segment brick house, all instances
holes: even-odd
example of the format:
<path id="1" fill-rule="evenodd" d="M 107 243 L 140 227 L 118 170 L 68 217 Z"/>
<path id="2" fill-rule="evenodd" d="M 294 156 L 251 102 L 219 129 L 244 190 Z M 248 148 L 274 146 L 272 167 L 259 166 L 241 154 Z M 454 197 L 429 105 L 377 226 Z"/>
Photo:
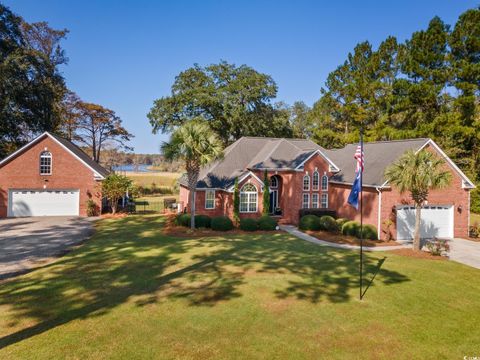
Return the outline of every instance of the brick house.
<path id="1" fill-rule="evenodd" d="M 259 217 L 262 212 L 263 178 L 266 169 L 270 183 L 270 209 L 281 208 L 280 223 L 299 224 L 299 210 L 303 208 L 321 208 L 335 210 L 337 217 L 359 220 L 360 213 L 346 203 L 354 179 L 355 161 L 353 157 L 357 144 L 352 144 L 337 150 L 326 150 L 309 140 L 296 139 L 243 137 L 225 149 L 223 159 L 209 165 L 201 170 L 195 196 L 196 213 L 212 216 L 224 215 L 233 217 L 233 191 L 235 178 L 239 179 L 240 199 L 240 217 Z M 468 235 L 470 204 L 470 190 L 475 186 L 431 138 L 394 141 L 364 143 L 365 159 L 365 169 L 363 177 L 363 214 L 365 223 L 374 225 L 378 229 L 380 237 L 385 238 L 387 230 L 396 239 L 410 239 L 413 234 L 415 212 L 409 193 L 401 194 L 384 179 L 384 169 L 407 151 L 426 149 L 445 159 L 446 166 L 452 173 L 453 181 L 448 188 L 431 192 L 422 212 L 422 237 L 464 237 Z M 188 212 L 189 192 L 185 174 L 180 180 L 180 205 Z M 388 219 L 392 223 L 387 227 Z"/>
<path id="2" fill-rule="evenodd" d="M 87 202 L 90 198 L 95 202 L 99 211 L 101 210 L 101 196 L 98 185 L 107 176 L 108 172 L 74 144 L 67 140 L 52 134 L 45 132 L 0 162 L 0 217 L 35 216 L 59 216 L 63 215 L 74 216 L 87 216 Z"/>

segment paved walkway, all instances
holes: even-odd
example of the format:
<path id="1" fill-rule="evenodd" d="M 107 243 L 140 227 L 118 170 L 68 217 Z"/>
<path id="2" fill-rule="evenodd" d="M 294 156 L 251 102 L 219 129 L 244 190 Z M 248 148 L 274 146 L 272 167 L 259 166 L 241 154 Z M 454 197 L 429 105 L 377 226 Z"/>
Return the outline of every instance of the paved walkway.
<path id="1" fill-rule="evenodd" d="M 480 243 L 462 239 L 455 239 L 450 241 L 450 248 L 449 259 L 472 267 L 480 269 Z M 299 230 L 295 226 L 287 225 L 281 225 L 280 228 L 285 231 L 299 238 L 318 245 L 351 250 L 359 250 L 359 246 L 344 244 L 338 244 L 321 240 L 307 234 Z M 405 248 L 411 248 L 411 244 L 404 244 L 406 245 L 390 246 L 364 247 L 364 251 L 386 251 Z"/>
<path id="2" fill-rule="evenodd" d="M 287 225 L 281 225 L 280 228 L 285 231 L 299 238 L 319 245 L 351 250 L 357 250 L 361 247 L 354 245 L 342 244 L 338 244 L 321 240 L 320 240 L 301 231 L 295 226 Z M 363 249 L 366 251 L 386 251 L 407 248 L 411 248 L 411 244 L 406 244 L 404 245 L 392 246 L 388 246 L 368 247 L 364 246 Z"/>
<path id="3" fill-rule="evenodd" d="M 480 269 L 480 242 L 475 242 L 467 240 L 457 238 L 450 242 L 450 251 L 449 256 L 450 260 L 456 261 L 475 268 Z"/>
<path id="4" fill-rule="evenodd" d="M 0 279 L 11 277 L 47 263 L 54 258 L 67 252 L 74 246 L 89 238 L 93 232 L 93 227 L 92 220 L 88 218 L 74 217 L 29 217 L 27 218 L 20 218 L 0 219 Z"/>

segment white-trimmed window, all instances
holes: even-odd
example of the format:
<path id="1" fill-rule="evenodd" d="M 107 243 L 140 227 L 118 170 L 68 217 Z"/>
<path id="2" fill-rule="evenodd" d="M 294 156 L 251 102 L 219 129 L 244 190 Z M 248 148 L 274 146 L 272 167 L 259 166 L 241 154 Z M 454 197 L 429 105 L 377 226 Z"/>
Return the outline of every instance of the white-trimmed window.
<path id="1" fill-rule="evenodd" d="M 272 176 L 270 179 L 270 188 L 278 188 L 278 181 L 276 176 Z"/>
<path id="2" fill-rule="evenodd" d="M 321 196 L 321 208 L 328 208 L 328 194 L 326 193 L 322 193 Z"/>
<path id="3" fill-rule="evenodd" d="M 307 173 L 303 178 L 303 191 L 309 191 L 310 189 L 310 177 Z"/>
<path id="4" fill-rule="evenodd" d="M 312 181 L 312 190 L 317 191 L 319 188 L 319 175 L 318 171 L 314 171 Z"/>
<path id="5" fill-rule="evenodd" d="M 40 154 L 40 175 L 51 175 L 52 173 L 52 155 L 49 151 L 45 151 Z"/>
<path id="6" fill-rule="evenodd" d="M 305 209 L 310 207 L 310 194 L 308 193 L 303 193 L 302 202 L 302 208 L 304 208 Z"/>
<path id="7" fill-rule="evenodd" d="M 323 175 L 322 178 L 321 187 L 322 191 L 328 191 L 328 179 L 327 175 Z"/>
<path id="8" fill-rule="evenodd" d="M 257 188 L 253 184 L 247 183 L 241 188 L 240 195 L 240 212 L 244 213 L 251 212 L 257 212 L 257 199 L 258 201 Z"/>
<path id="9" fill-rule="evenodd" d="M 312 195 L 312 208 L 318 208 L 319 206 L 319 194 L 315 193 L 313 194 Z"/>
<path id="10" fill-rule="evenodd" d="M 206 190 L 205 193 L 205 209 L 214 209 L 215 207 L 215 190 Z"/>

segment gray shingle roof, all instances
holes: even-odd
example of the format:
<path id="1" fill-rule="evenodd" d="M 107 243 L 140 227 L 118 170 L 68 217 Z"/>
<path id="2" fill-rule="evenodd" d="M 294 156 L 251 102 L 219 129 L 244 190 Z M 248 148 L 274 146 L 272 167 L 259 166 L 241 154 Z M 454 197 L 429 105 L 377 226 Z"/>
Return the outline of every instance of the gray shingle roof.
<path id="1" fill-rule="evenodd" d="M 0 165 L 6 162 L 27 150 L 29 148 L 34 144 L 46 136 L 49 136 L 53 138 L 70 151 L 88 166 L 103 177 L 106 177 L 109 173 L 107 170 L 93 160 L 82 150 L 77 146 L 68 140 L 56 135 L 52 134 L 48 132 L 44 132 L 28 143 L 21 148 L 16 151 L 0 161 Z"/>
<path id="2" fill-rule="evenodd" d="M 399 140 L 364 143 L 364 156 L 365 166 L 363 176 L 363 185 L 379 186 L 385 183 L 384 173 L 386 168 L 395 161 L 408 150 L 418 150 L 430 139 L 422 138 L 417 139 Z M 355 167 L 356 161 L 353 157 L 358 144 L 350 144 L 341 149 L 333 150 L 327 150 L 326 155 L 339 167 L 340 171 L 329 180 L 352 184 L 355 177 Z"/>
<path id="3" fill-rule="evenodd" d="M 201 170 L 197 188 L 219 188 L 226 189 L 232 186 L 236 177 L 241 177 L 251 169 L 255 170 L 268 169 L 293 170 L 319 149 L 340 169 L 330 180 L 346 183 L 353 183 L 354 177 L 355 161 L 353 157 L 358 144 L 350 144 L 341 149 L 335 150 L 326 150 L 310 140 L 298 139 L 251 137 L 243 137 L 225 149 L 223 159 L 210 164 Z M 385 181 L 383 174 L 386 168 L 408 150 L 412 149 L 417 150 L 430 139 L 405 140 L 365 143 L 364 148 L 365 158 L 364 185 L 381 186 Z M 183 185 L 187 185 L 186 173 L 178 181 Z"/>
<path id="4" fill-rule="evenodd" d="M 48 133 L 49 135 L 53 137 L 78 157 L 90 167 L 102 176 L 106 177 L 109 173 L 105 168 L 96 162 L 88 155 L 76 145 L 70 141 L 66 139 L 54 134 Z"/>

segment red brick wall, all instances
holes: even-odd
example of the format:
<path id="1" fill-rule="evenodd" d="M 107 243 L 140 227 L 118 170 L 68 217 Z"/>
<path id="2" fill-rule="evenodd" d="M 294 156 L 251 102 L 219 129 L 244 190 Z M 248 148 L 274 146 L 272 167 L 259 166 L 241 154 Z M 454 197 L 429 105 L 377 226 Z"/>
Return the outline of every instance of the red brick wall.
<path id="1" fill-rule="evenodd" d="M 316 155 L 305 164 L 303 171 L 269 171 L 267 176 L 277 175 L 280 179 L 278 188 L 279 194 L 279 206 L 283 212 L 281 223 L 298 224 L 299 218 L 299 211 L 302 205 L 303 183 L 303 177 L 307 171 L 310 176 L 310 199 L 313 192 L 312 187 L 312 175 L 316 168 L 321 178 L 325 171 L 329 177 L 332 174 L 328 172 L 328 163 L 321 157 Z M 199 189 L 196 193 L 196 213 L 212 216 L 216 216 L 225 215 L 231 217 L 233 216 L 233 193 L 229 193 L 217 190 L 216 193 L 216 204 L 215 209 L 205 209 L 205 191 Z M 250 176 L 242 181 L 239 185 L 240 189 L 246 182 L 250 181 L 258 188 L 258 211 L 255 213 L 240 213 L 240 217 L 257 217 L 261 216 L 263 205 L 263 195 L 260 189 L 262 184 L 254 177 Z M 184 204 L 188 204 L 188 195 L 189 191 L 185 187 L 181 186 L 180 193 L 180 202 Z M 256 171 L 255 175 L 263 181 L 264 171 Z M 314 192 L 320 193 L 323 191 L 319 190 Z M 330 194 L 330 186 L 328 191 Z"/>
<path id="2" fill-rule="evenodd" d="M 98 182 L 94 180 L 93 171 L 72 155 L 60 145 L 49 137 L 46 137 L 37 143 L 24 152 L 5 164 L 0 169 L 0 217 L 7 217 L 8 195 L 8 189 L 35 189 L 42 190 L 45 184 L 47 189 L 79 189 L 80 193 L 80 216 L 86 216 L 86 202 L 91 197 L 101 208 L 101 196 L 97 186 Z M 41 176 L 39 170 L 39 161 L 40 153 L 46 149 L 52 153 L 52 175 Z"/>
<path id="3" fill-rule="evenodd" d="M 321 156 L 315 156 L 305 164 L 303 171 L 278 171 L 268 172 L 268 176 L 278 175 L 280 179 L 279 190 L 279 206 L 283 210 L 282 223 L 298 224 L 299 218 L 299 211 L 302 205 L 303 177 L 307 171 L 310 176 L 310 205 L 312 193 L 312 175 L 316 168 L 320 175 L 320 180 L 325 171 L 329 177 L 333 174 L 328 171 L 328 164 Z M 452 172 L 452 184 L 446 189 L 432 191 L 429 196 L 429 204 L 448 205 L 454 205 L 454 237 L 465 237 L 468 233 L 468 217 L 469 201 L 468 190 L 462 188 L 462 181 L 459 175 L 446 165 L 446 169 Z M 338 212 L 336 216 L 358 221 L 360 220 L 360 212 L 348 204 L 347 201 L 352 185 L 329 183 L 328 189 L 329 201 L 329 208 Z M 395 238 L 396 234 L 395 220 L 396 222 L 395 206 L 399 204 L 412 204 L 408 194 L 401 194 L 395 189 L 383 189 L 382 194 L 380 225 L 380 231 L 386 219 L 391 219 L 394 223 L 390 230 Z M 216 209 L 209 210 L 205 209 L 205 191 L 196 191 L 196 205 L 197 213 L 212 216 L 224 215 L 232 217 L 233 213 L 233 194 L 221 191 L 216 191 Z M 363 220 L 365 224 L 371 224 L 378 228 L 378 204 L 379 198 L 377 190 L 371 187 L 363 187 Z M 262 207 L 262 199 L 261 186 L 255 178 L 251 177 L 244 180 L 240 187 L 250 179 L 257 187 L 259 191 L 258 198 L 258 212 L 254 214 L 240 214 L 241 217 L 257 217 L 261 215 Z M 180 201 L 188 204 L 188 190 L 181 186 L 180 193 Z M 260 171 L 255 174 L 262 180 L 264 173 Z M 458 211 L 458 206 L 462 206 L 462 212 Z M 386 235 L 382 232 L 380 236 L 384 239 Z M 317 193 L 322 194 L 321 189 Z M 319 194 L 319 202 L 321 198 Z"/>
<path id="4" fill-rule="evenodd" d="M 434 190 L 429 193 L 428 200 L 428 205 L 453 205 L 454 211 L 454 237 L 464 237 L 468 236 L 468 225 L 469 209 L 470 205 L 469 200 L 469 190 L 462 188 L 462 179 L 449 165 L 445 164 L 445 170 L 450 171 L 452 175 L 452 181 L 449 187 L 445 189 Z M 396 221 L 395 205 L 404 204 L 414 205 L 410 197 L 409 193 L 400 194 L 396 188 L 386 189 L 382 191 L 382 201 L 381 220 L 382 222 L 390 218 L 394 223 L 391 233 L 396 237 L 396 232 L 395 219 Z M 434 148 L 426 147 L 428 151 L 437 152 Z M 458 207 L 462 207 L 460 212 Z"/>

